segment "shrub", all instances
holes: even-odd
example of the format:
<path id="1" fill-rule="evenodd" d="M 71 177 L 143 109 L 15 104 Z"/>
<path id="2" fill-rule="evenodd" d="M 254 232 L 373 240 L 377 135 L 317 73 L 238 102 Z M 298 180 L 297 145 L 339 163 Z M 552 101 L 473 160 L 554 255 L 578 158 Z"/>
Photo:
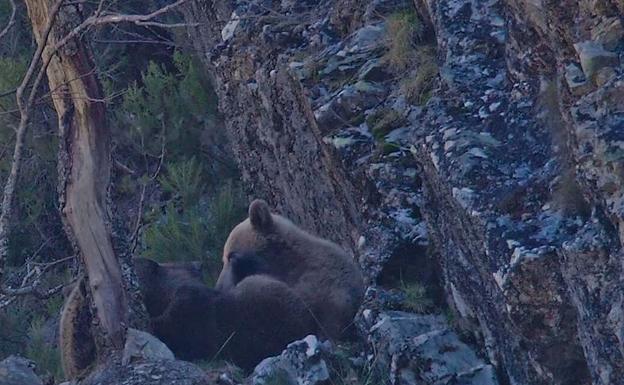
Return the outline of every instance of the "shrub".
<path id="1" fill-rule="evenodd" d="M 203 173 L 201 166 L 193 157 L 189 160 L 185 160 L 178 162 L 172 163 L 167 166 L 167 173 L 159 179 L 160 184 L 163 190 L 173 195 L 180 200 L 183 208 L 190 208 L 197 205 L 205 187 L 202 179 Z"/>
<path id="2" fill-rule="evenodd" d="M 231 229 L 245 217 L 245 210 L 241 191 L 231 182 L 226 182 L 216 191 L 201 199 L 194 205 L 188 206 L 177 204 L 173 201 L 168 204 L 162 217 L 147 226 L 144 235 L 145 250 L 143 255 L 158 261 L 202 261 L 205 268 L 205 281 L 210 284 L 215 282 L 221 267 L 221 250 Z"/>
<path id="3" fill-rule="evenodd" d="M 208 82 L 189 57 L 177 52 L 174 55 L 175 72 L 169 72 L 162 66 L 151 61 L 142 76 L 141 84 L 136 82 L 126 89 L 119 111 L 116 115 L 117 135 L 120 139 L 120 143 L 128 143 L 140 154 L 146 153 L 153 156 L 160 155 L 164 140 L 165 153 L 172 159 L 180 159 L 185 157 L 201 155 L 202 137 L 207 131 L 215 131 L 216 99 Z"/>
<path id="4" fill-rule="evenodd" d="M 171 203 L 167 206 L 163 215 L 158 221 L 148 226 L 145 231 L 145 238 L 146 248 L 144 255 L 157 261 L 195 261 L 204 259 L 204 254 L 208 245 L 208 237 L 207 224 L 200 214 L 196 209 L 188 210 L 182 213 Z"/>
<path id="5" fill-rule="evenodd" d="M 31 312 L 26 307 L 19 304 L 13 304 L 3 309 L 0 309 L 0 334 L 0 360 L 4 359 L 6 356 L 22 352 L 28 336 L 28 329 L 31 316 Z"/>

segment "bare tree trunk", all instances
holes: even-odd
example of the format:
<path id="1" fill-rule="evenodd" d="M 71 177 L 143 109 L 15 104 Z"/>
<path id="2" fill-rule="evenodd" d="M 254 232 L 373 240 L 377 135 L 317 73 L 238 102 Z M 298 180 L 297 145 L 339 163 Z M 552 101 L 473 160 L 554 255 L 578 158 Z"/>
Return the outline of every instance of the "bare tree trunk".
<path id="1" fill-rule="evenodd" d="M 128 315 L 127 299 L 122 280 L 121 269 L 113 248 L 108 218 L 107 197 L 110 175 L 110 133 L 106 124 L 105 107 L 102 90 L 97 78 L 89 47 L 82 42 L 79 34 L 55 53 L 53 48 L 68 32 L 82 22 L 75 5 L 64 5 L 60 11 L 43 55 L 43 61 L 50 60 L 46 71 L 54 105 L 58 115 L 61 147 L 59 155 L 59 193 L 63 218 L 67 232 L 83 259 L 100 330 L 97 337 L 98 348 L 106 347 L 119 348 L 123 346 Z M 53 5 L 53 0 L 25 0 L 35 37 L 40 43 Z"/>

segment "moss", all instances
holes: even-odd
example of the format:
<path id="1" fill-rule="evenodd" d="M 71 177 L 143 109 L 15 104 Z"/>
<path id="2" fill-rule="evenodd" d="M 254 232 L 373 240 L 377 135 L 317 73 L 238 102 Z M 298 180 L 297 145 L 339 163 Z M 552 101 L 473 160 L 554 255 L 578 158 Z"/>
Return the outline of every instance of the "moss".
<path id="1" fill-rule="evenodd" d="M 398 144 L 391 142 L 384 142 L 382 146 L 382 153 L 386 155 L 394 153 L 400 151 L 400 147 Z"/>
<path id="2" fill-rule="evenodd" d="M 402 126 L 406 123 L 405 117 L 395 110 L 389 109 L 382 109 L 376 111 L 367 117 L 366 122 L 374 137 L 380 141 L 391 131 Z"/>
<path id="3" fill-rule="evenodd" d="M 349 124 L 352 126 L 358 126 L 364 122 L 365 121 L 365 117 L 364 113 L 359 113 L 353 117 L 349 120 Z"/>

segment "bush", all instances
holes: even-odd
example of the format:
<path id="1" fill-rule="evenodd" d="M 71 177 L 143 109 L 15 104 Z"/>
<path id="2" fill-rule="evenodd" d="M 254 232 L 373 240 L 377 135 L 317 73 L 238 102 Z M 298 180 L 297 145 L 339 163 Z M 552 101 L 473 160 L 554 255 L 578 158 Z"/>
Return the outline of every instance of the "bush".
<path id="1" fill-rule="evenodd" d="M 28 336 L 28 331 L 31 314 L 27 307 L 20 304 L 13 304 L 3 309 L 0 309 L 0 340 L 0 360 L 12 354 L 21 353 L 26 343 Z"/>
<path id="2" fill-rule="evenodd" d="M 162 217 L 147 226 L 144 236 L 145 251 L 144 256 L 159 261 L 202 261 L 205 268 L 205 280 L 209 285 L 215 282 L 221 267 L 221 251 L 231 229 L 246 216 L 241 190 L 228 181 L 216 191 L 201 198 L 193 205 L 185 205 L 183 200 L 176 204 L 173 200 L 168 204 Z M 174 189 L 176 196 L 180 195 L 179 190 Z M 174 183 L 168 186 L 173 187 Z"/>
<path id="3" fill-rule="evenodd" d="M 174 195 L 175 198 L 180 200 L 182 207 L 187 209 L 197 205 L 202 194 L 204 192 L 203 173 L 201 166 L 193 157 L 192 159 L 170 164 L 167 168 L 167 173 L 159 179 L 160 185 L 164 191 Z"/>
<path id="4" fill-rule="evenodd" d="M 202 155 L 202 137 L 206 131 L 215 131 L 216 99 L 208 82 L 189 57 L 177 52 L 173 55 L 176 72 L 169 72 L 162 66 L 150 61 L 147 70 L 143 73 L 141 84 L 136 82 L 127 89 L 116 117 L 117 135 L 120 139 L 120 143 L 128 143 L 141 155 L 146 153 L 154 157 L 161 153 L 163 142 L 166 153 L 171 160 Z"/>
<path id="5" fill-rule="evenodd" d="M 129 146 L 132 150 L 123 152 L 134 154 L 127 162 L 135 164 L 133 168 L 152 170 L 161 169 L 162 158 L 166 161 L 157 180 L 156 193 L 147 197 L 142 255 L 158 261 L 202 261 L 207 268 L 206 281 L 213 282 L 221 266 L 220 259 L 222 246 L 232 226 L 244 217 L 242 206 L 243 197 L 235 182 L 237 175 L 231 159 L 223 149 L 227 148 L 225 134 L 216 123 L 216 98 L 206 78 L 189 57 L 176 52 L 173 59 L 175 71 L 167 71 L 164 66 L 151 62 L 141 77 L 141 82 L 132 84 L 123 98 L 117 117 L 118 134 L 120 146 Z M 129 180 L 120 177 L 117 190 L 121 195 L 138 191 Z M 144 183 L 151 183 L 149 176 L 143 175 Z"/>

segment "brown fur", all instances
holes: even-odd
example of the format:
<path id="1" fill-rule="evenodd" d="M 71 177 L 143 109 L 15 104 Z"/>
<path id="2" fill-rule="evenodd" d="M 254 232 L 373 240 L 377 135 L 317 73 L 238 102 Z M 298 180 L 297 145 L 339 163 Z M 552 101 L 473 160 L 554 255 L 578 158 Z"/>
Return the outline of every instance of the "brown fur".
<path id="1" fill-rule="evenodd" d="M 165 342 L 178 357 L 185 359 L 222 359 L 229 360 L 246 369 L 251 369 L 264 358 L 278 354 L 291 342 L 313 332 L 315 327 L 313 318 L 297 295 L 283 283 L 269 277 L 256 275 L 243 279 L 231 292 L 225 293 L 199 285 L 182 286 L 177 289 L 174 300 L 165 312 L 153 320 L 154 333 Z"/>
<path id="2" fill-rule="evenodd" d="M 139 282 L 139 286 L 149 315 L 153 318 L 162 314 L 172 301 L 177 288 L 183 285 L 203 285 L 202 277 L 201 264 L 195 262 L 185 263 L 158 263 L 152 260 L 144 258 L 134 258 L 134 267 Z"/>
<path id="3" fill-rule="evenodd" d="M 225 291 L 237 289 L 240 284 L 232 279 L 230 264 L 230 253 L 255 253 L 261 257 L 268 273 L 263 273 L 288 285 L 306 304 L 313 313 L 318 325 L 318 332 L 326 337 L 339 338 L 351 323 L 363 297 L 364 284 L 360 269 L 350 256 L 336 244 L 307 233 L 282 216 L 271 214 L 265 201 L 254 200 L 249 207 L 249 218 L 242 222 L 233 229 L 226 242 L 223 255 L 223 269 L 217 282 L 216 288 Z"/>
<path id="4" fill-rule="evenodd" d="M 91 332 L 92 316 L 86 293 L 85 279 L 81 279 L 73 287 L 66 300 L 61 313 L 59 340 L 62 365 L 66 378 L 71 379 L 81 377 L 95 360 L 96 353 L 94 341 Z M 152 260 L 141 258 L 135 258 L 134 264 L 141 290 L 148 313 L 152 318 L 161 315 L 170 304 L 177 288 L 183 285 L 202 284 L 201 273 L 201 267 L 196 263 L 168 263 L 160 264 Z"/>
<path id="5" fill-rule="evenodd" d="M 74 286 L 66 301 L 61 313 L 59 338 L 60 336 L 60 341 L 61 361 L 65 376 L 69 379 L 77 378 L 83 376 L 95 359 L 96 351 L 91 329 L 92 318 L 87 296 L 86 288 L 84 279 L 80 279 Z"/>
<path id="6" fill-rule="evenodd" d="M 169 346 L 177 357 L 187 359 L 227 359 L 249 370 L 263 358 L 280 353 L 288 343 L 315 332 L 315 323 L 311 314 L 301 299 L 284 283 L 267 276 L 253 275 L 242 279 L 234 289 L 224 293 L 207 287 L 201 281 L 201 269 L 195 264 L 180 263 L 162 264 L 143 258 L 135 258 L 134 264 L 147 311 L 151 318 L 154 334 Z M 68 379 L 81 377 L 95 360 L 95 349 L 91 332 L 91 315 L 83 279 L 74 288 L 67 299 L 62 312 L 60 331 L 60 342 L 63 368 Z"/>

